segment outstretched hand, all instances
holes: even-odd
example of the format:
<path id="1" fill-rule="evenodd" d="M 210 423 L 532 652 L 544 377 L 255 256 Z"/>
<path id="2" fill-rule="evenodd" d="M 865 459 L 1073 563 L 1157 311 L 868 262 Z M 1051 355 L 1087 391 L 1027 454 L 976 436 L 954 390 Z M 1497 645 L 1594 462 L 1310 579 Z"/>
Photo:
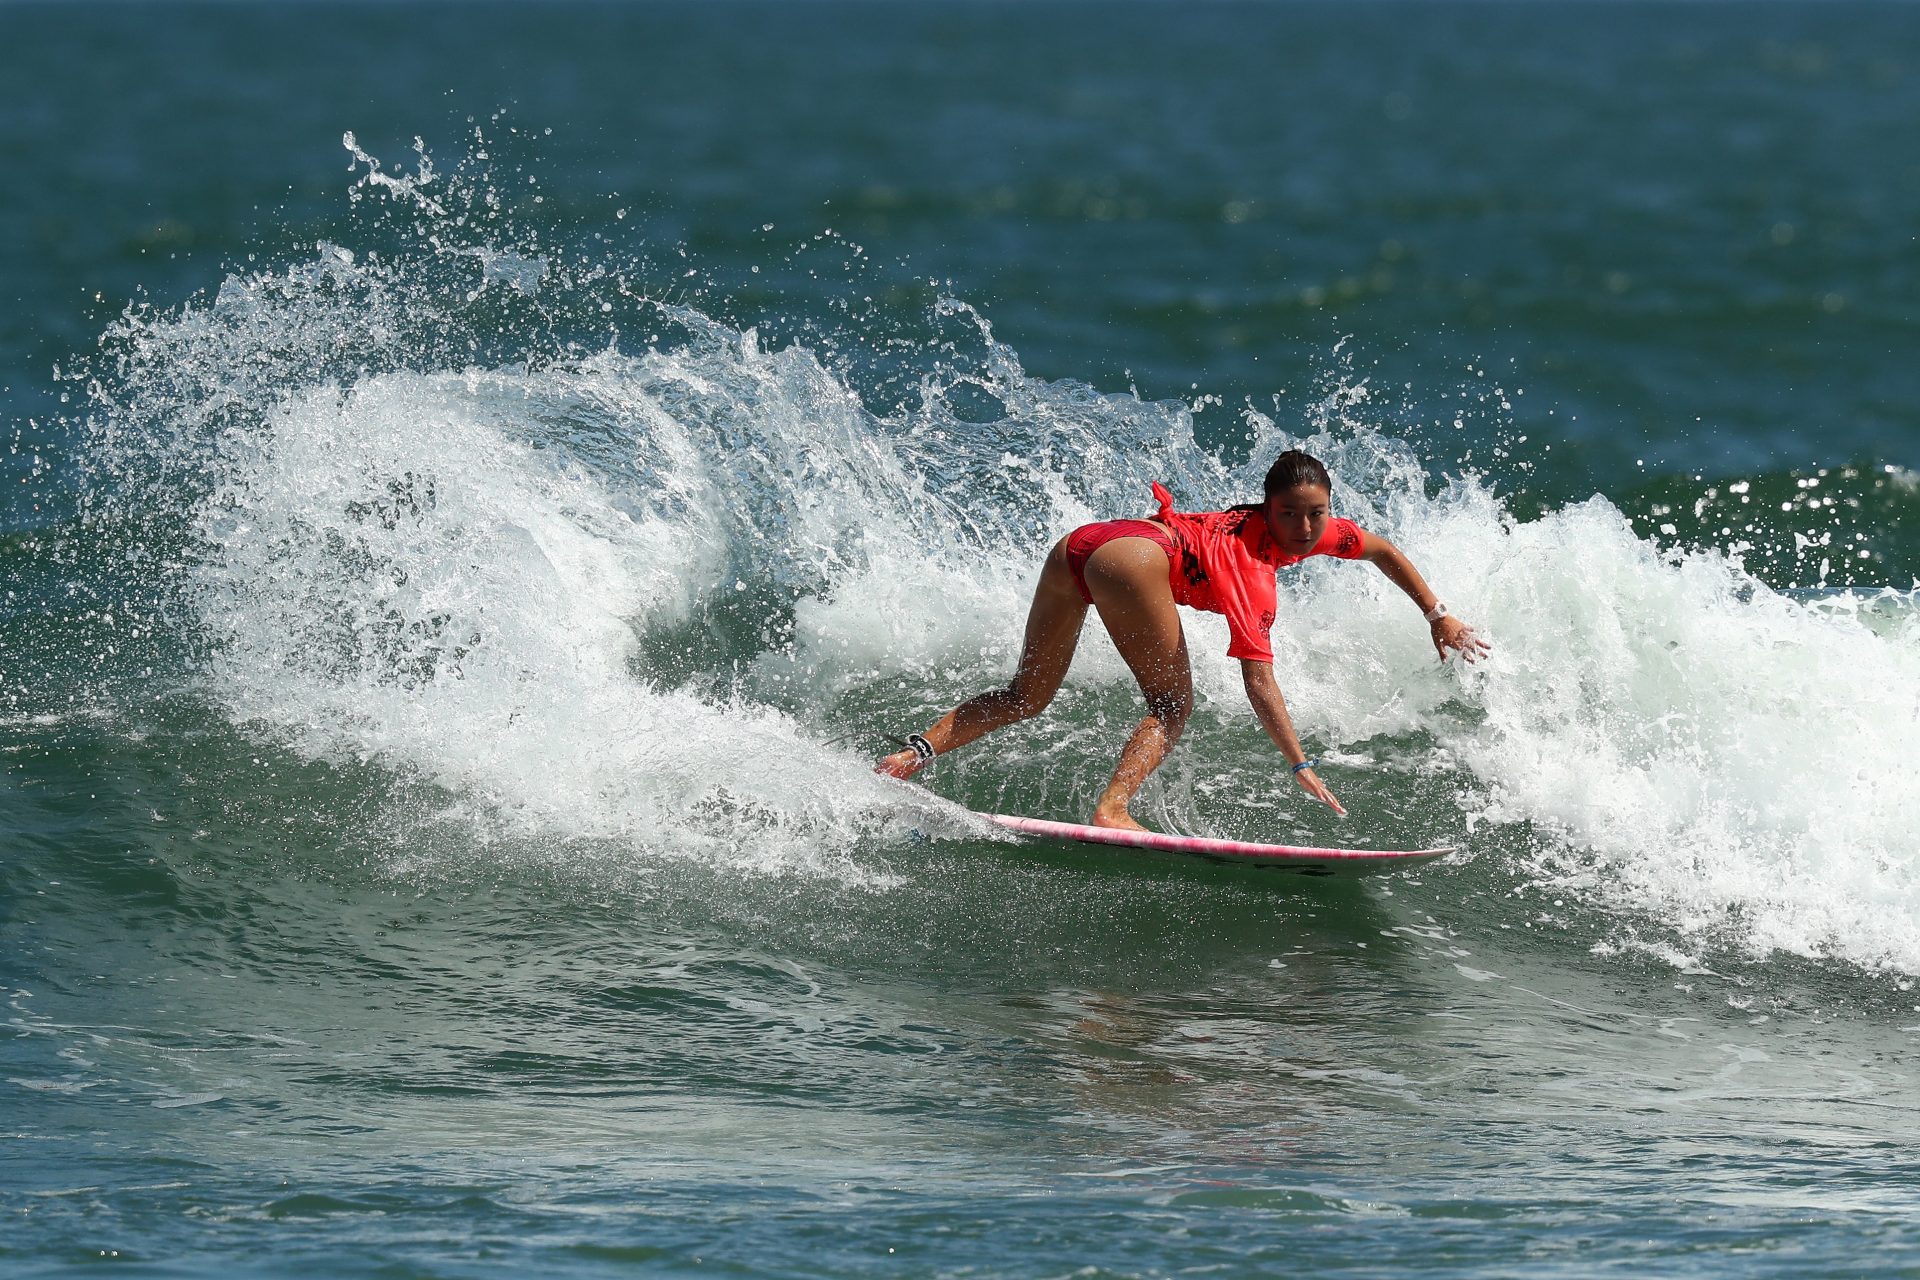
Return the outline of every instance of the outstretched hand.
<path id="1" fill-rule="evenodd" d="M 1320 779 L 1311 767 L 1294 773 L 1294 778 L 1308 795 L 1332 808 L 1338 815 L 1345 816 L 1347 812 L 1334 795 Z"/>
<path id="2" fill-rule="evenodd" d="M 1449 648 L 1459 653 L 1469 664 L 1491 652 L 1491 645 L 1477 635 L 1473 628 L 1457 617 L 1447 615 L 1435 620 L 1431 625 L 1431 636 L 1440 660 L 1445 662 Z"/>
<path id="3" fill-rule="evenodd" d="M 881 759 L 874 768 L 875 773 L 903 780 L 910 778 L 927 762 L 910 747 L 891 754 Z"/>

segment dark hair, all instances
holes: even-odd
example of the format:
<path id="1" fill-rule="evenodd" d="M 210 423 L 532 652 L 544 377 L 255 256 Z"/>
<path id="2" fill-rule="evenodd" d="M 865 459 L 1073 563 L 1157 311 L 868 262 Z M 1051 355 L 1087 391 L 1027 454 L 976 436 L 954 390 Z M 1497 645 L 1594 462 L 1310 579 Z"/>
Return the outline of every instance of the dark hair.
<path id="1" fill-rule="evenodd" d="M 1280 454 L 1266 475 L 1264 483 L 1264 496 L 1271 497 L 1304 484 L 1318 485 L 1331 493 L 1332 488 L 1330 476 L 1325 466 L 1319 460 L 1299 450 L 1289 450 Z"/>

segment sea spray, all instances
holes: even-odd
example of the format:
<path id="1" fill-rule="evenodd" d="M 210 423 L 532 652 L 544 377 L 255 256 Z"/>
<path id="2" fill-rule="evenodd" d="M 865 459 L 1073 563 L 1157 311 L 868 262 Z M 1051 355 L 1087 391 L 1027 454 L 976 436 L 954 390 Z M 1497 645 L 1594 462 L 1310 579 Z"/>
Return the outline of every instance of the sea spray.
<path id="1" fill-rule="evenodd" d="M 91 519 L 151 569 L 136 592 L 173 626 L 204 696 L 232 720 L 307 757 L 363 761 L 443 789 L 500 829 L 566 841 L 622 841 L 637 859 L 697 857 L 753 871 L 806 871 L 868 884 L 906 835 L 976 832 L 952 806 L 867 773 L 870 753 L 935 709 L 1007 677 L 1039 557 L 1075 522 L 1147 512 L 1153 479 L 1193 510 L 1253 499 L 1272 453 L 1299 443 L 1333 466 L 1337 508 L 1406 548 L 1450 606 L 1490 635 L 1496 655 L 1479 669 L 1440 666 L 1407 600 L 1365 565 L 1312 563 L 1284 574 L 1275 666 L 1308 739 L 1357 767 L 1449 777 L 1467 833 L 1532 832 L 1500 876 L 1574 893 L 1606 933 L 1638 931 L 1920 971 L 1920 876 L 1913 847 L 1920 643 L 1910 611 L 1875 620 L 1772 593 L 1725 551 L 1662 549 L 1603 497 L 1521 519 L 1495 483 L 1399 436 L 1393 403 L 1342 362 L 1300 419 L 1249 410 L 1231 450 L 1202 441 L 1193 406 L 1032 377 L 973 307 L 941 300 L 914 397 L 875 404 L 854 384 L 846 353 L 767 341 L 682 301 L 648 296 L 644 264 L 584 261 L 522 238 L 488 239 L 449 210 L 485 206 L 442 184 L 420 205 L 420 182 L 365 188 L 419 229 L 408 252 L 329 244 L 283 269 L 234 275 L 211 300 L 123 317 L 88 379 L 95 407 Z M 1161 810 L 1188 828 L 1214 821 L 1222 788 L 1282 807 L 1294 799 L 1253 734 L 1218 618 L 1185 614 L 1202 708 Z M 1092 626 L 1055 715 L 974 750 L 1011 772 L 1072 756 L 1073 793 L 1027 792 L 1069 806 L 1104 770 L 1133 707 L 1125 669 Z"/>

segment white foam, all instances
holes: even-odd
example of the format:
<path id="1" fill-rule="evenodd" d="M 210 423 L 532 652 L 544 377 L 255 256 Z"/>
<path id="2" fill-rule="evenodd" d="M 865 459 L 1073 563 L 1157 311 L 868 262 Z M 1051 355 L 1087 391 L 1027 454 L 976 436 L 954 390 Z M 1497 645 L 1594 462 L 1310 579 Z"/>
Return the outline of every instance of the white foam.
<path id="1" fill-rule="evenodd" d="M 976 325 L 983 355 L 972 374 L 929 381 L 922 408 L 878 417 L 808 349 L 776 350 L 687 310 L 672 317 L 684 338 L 642 355 L 607 354 L 525 368 L 350 374 L 329 385 L 293 375 L 346 349 L 387 370 L 434 298 L 331 249 L 280 279 L 235 280 L 204 308 L 129 323 L 140 368 L 103 436 L 121 477 L 160 475 L 196 495 L 190 597 L 212 653 L 208 688 L 228 711 L 315 755 L 368 760 L 438 783 L 493 820 L 539 834 L 622 841 L 638 856 L 719 859 L 746 870 L 808 869 L 857 880 L 874 874 L 857 853 L 873 833 L 958 822 L 949 806 L 870 776 L 862 742 L 837 747 L 839 699 L 924 681 L 935 667 L 979 681 L 1005 676 L 1043 548 L 1076 522 L 1147 511 L 1149 481 L 1164 480 L 1189 510 L 1247 499 L 1286 433 L 1251 413 L 1251 458 L 1231 467 L 1197 446 L 1188 410 L 1029 378 L 979 319 L 955 303 L 946 314 Z M 1405 598 L 1365 566 L 1314 563 L 1286 576 L 1275 666 L 1303 727 L 1335 748 L 1385 734 L 1433 744 L 1434 759 L 1481 793 L 1475 821 L 1529 824 L 1552 835 L 1526 873 L 1579 893 L 1603 911 L 1688 934 L 1920 971 L 1920 787 L 1920 625 L 1771 594 L 1721 554 L 1663 554 L 1600 498 L 1520 524 L 1478 480 L 1433 484 L 1411 451 L 1368 426 L 1368 398 L 1350 382 L 1336 388 L 1305 442 L 1335 469 L 1338 507 L 1405 547 L 1456 612 L 1485 628 L 1498 650 L 1483 670 L 1442 670 Z M 1187 615 L 1197 686 L 1227 714 L 1245 714 L 1219 619 Z M 1111 649 L 1090 637 L 1071 683 L 1125 683 Z M 965 422 L 947 401 L 968 380 L 1007 409 L 987 425 Z M 668 643 L 691 649 L 671 672 L 658 664 Z M 541 298 L 577 286 L 556 266 Z M 1271 771 L 1265 757 L 1216 767 Z"/>
<path id="2" fill-rule="evenodd" d="M 630 841 L 642 853 L 729 860 L 749 870 L 818 869 L 864 878 L 847 856 L 857 836 L 904 823 L 952 825 L 938 801 L 903 800 L 900 788 L 872 777 L 864 758 L 809 742 L 791 717 L 769 707 L 650 684 L 633 670 L 636 631 L 684 622 L 697 594 L 724 585 L 732 555 L 712 491 L 721 473 L 739 460 L 689 451 L 648 391 L 652 371 L 618 360 L 583 373 L 375 377 L 344 393 L 310 392 L 282 406 L 251 448 L 240 453 L 203 510 L 208 554 L 194 575 L 201 617 L 215 640 L 211 687 L 236 718 L 269 724 L 309 755 L 378 760 L 439 782 L 518 830 Z M 544 414 L 577 407 L 621 378 L 635 427 L 666 471 L 597 476 L 565 453 L 515 439 Z"/>
<path id="3" fill-rule="evenodd" d="M 1682 932 L 1732 932 L 1747 946 L 1913 968 L 1920 963 L 1920 797 L 1911 762 L 1920 756 L 1920 622 L 1876 629 L 1851 610 L 1802 605 L 1766 590 L 1718 553 L 1671 555 L 1637 539 L 1622 514 L 1599 498 L 1520 525 L 1463 508 L 1438 511 L 1428 558 L 1447 567 L 1450 595 L 1497 639 L 1498 659 L 1471 680 L 1482 723 L 1441 733 L 1441 741 L 1489 787 L 1488 820 L 1526 820 L 1564 835 L 1543 853 L 1541 867 L 1553 880 L 1616 906 L 1649 913 Z"/>

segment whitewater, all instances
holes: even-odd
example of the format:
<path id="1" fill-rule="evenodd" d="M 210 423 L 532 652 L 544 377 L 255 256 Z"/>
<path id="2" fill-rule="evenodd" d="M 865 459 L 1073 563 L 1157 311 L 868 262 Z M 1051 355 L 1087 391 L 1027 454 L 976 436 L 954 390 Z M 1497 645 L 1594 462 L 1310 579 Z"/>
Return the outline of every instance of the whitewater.
<path id="1" fill-rule="evenodd" d="M 688 858 L 756 874 L 819 875 L 874 889 L 898 882 L 901 841 L 985 832 L 965 811 L 990 799 L 1077 819 L 1130 716 L 1129 677 L 1094 625 L 1052 717 L 1007 733 L 911 791 L 870 775 L 871 757 L 934 710 L 1007 676 L 1039 557 L 1074 524 L 1142 512 L 1156 480 L 1190 510 L 1246 501 L 1281 448 L 1309 449 L 1336 475 L 1335 509 L 1408 549 L 1453 608 L 1492 638 L 1498 656 L 1481 670 L 1438 666 L 1400 596 L 1376 574 L 1316 564 L 1284 574 L 1276 669 L 1310 744 L 1374 801 L 1343 826 L 1306 812 L 1252 733 L 1218 618 L 1187 613 L 1200 711 L 1178 762 L 1145 798 L 1158 823 L 1189 832 L 1366 844 L 1455 841 L 1517 885 L 1578 900 L 1596 950 L 1649 949 L 1678 961 L 1779 952 L 1920 973 L 1920 788 L 1920 622 L 1900 594 L 1782 595 L 1747 572 L 1737 551 L 1651 542 L 1603 495 L 1521 518 L 1502 499 L 1503 472 L 1464 467 L 1398 431 L 1392 396 L 1336 347 L 1304 397 L 1236 411 L 1031 377 L 975 307 L 938 296 L 904 365 L 915 384 L 891 404 L 862 385 L 848 343 L 772 342 L 639 284 L 646 266 L 564 254 L 484 218 L 485 178 L 391 177 L 348 136 L 387 249 L 324 244 L 286 267 L 232 273 L 210 299 L 125 314 L 81 373 L 93 441 L 89 520 L 155 567 L 122 604 L 226 719 L 307 759 L 366 763 L 436 790 L 429 818 L 561 864 L 612 844 L 625 864 Z M 1478 382 L 1467 411 L 1499 417 L 1520 391 Z M 1506 429 L 1503 467 L 1525 469 L 1527 446 Z"/>
<path id="2" fill-rule="evenodd" d="M 1874 4 L 1662 5 L 1632 25 L 1611 5 L 948 5 L 851 4 L 70 3 L 0 8 L 0 131 L 15 174 L 0 209 L 0 1083 L 0 1273 L 47 1278 L 113 1266 L 177 1276 L 893 1277 L 1907 1275 L 1920 1255 L 1915 759 L 1920 611 L 1909 133 L 1920 99 L 1896 9 Z M 1083 819 L 1142 703 L 1096 619 L 1054 704 L 898 784 L 870 771 L 900 737 L 1010 674 L 1042 554 L 1080 522 L 1148 514 L 1154 481 L 1190 511 L 1249 501 L 1286 447 L 1328 462 L 1336 510 L 1395 542 L 1495 650 L 1478 666 L 1438 662 L 1417 610 L 1368 564 L 1308 561 L 1279 580 L 1278 681 L 1347 818 L 1305 800 L 1248 709 L 1220 618 L 1183 611 L 1199 706 L 1134 812 L 1153 828 L 1234 839 L 1461 851 L 1386 874 L 1313 876 L 1007 835 L 980 812 Z"/>

